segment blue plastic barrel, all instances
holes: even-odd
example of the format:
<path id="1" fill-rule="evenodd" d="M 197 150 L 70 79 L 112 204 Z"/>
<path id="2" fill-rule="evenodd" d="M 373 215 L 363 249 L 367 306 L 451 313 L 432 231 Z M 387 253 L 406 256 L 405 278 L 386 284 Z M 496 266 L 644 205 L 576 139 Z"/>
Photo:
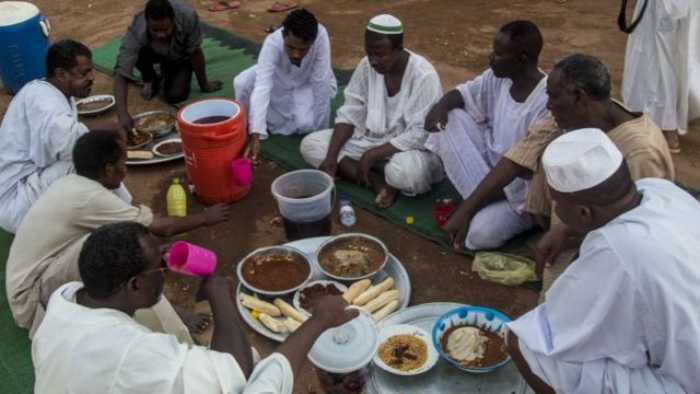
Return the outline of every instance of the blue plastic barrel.
<path id="1" fill-rule="evenodd" d="M 48 22 L 45 17 L 41 15 L 38 8 L 31 3 L 18 1 L 0 1 L 0 76 L 5 87 L 13 94 L 19 91 L 29 81 L 46 76 L 46 67 L 45 62 L 48 45 Z"/>

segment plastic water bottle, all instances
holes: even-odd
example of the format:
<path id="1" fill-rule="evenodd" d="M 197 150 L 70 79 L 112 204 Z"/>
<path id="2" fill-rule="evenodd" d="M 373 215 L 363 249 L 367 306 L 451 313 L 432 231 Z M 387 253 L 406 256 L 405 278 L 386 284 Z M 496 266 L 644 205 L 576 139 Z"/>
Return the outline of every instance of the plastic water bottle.
<path id="1" fill-rule="evenodd" d="M 178 178 L 174 178 L 167 192 L 166 198 L 167 206 L 167 212 L 169 216 L 179 217 L 183 217 L 187 216 L 187 196 L 185 191 Z"/>
<path id="2" fill-rule="evenodd" d="M 356 219 L 355 212 L 351 204 L 349 199 L 343 198 L 339 200 L 339 218 L 342 225 L 346 227 L 352 227 L 356 223 Z"/>

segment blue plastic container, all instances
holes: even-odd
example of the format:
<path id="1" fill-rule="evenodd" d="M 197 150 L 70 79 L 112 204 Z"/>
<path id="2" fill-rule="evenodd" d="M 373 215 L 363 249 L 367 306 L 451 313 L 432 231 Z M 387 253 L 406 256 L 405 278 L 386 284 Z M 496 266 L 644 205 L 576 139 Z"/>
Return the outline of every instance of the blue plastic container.
<path id="1" fill-rule="evenodd" d="M 29 81 L 46 76 L 46 67 L 45 62 L 48 46 L 48 39 L 49 27 L 48 22 L 36 6 L 30 3 L 17 1 L 0 1 L 0 76 L 4 85 L 12 94 L 16 93 Z"/>

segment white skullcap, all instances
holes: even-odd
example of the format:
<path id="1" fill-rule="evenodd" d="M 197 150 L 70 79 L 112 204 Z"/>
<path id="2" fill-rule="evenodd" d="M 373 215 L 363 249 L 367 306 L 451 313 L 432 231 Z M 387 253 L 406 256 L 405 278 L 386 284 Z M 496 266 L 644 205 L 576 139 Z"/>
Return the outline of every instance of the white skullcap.
<path id="1" fill-rule="evenodd" d="M 542 163 L 546 176 L 547 182 L 552 189 L 564 193 L 570 193 L 589 189 L 602 183 L 612 176 L 618 169 L 623 161 L 623 155 L 606 134 L 599 129 L 593 128 L 586 128 L 568 132 L 551 142 L 546 148 L 542 157 Z"/>
<path id="2" fill-rule="evenodd" d="M 375 32 L 381 34 L 385 34 L 389 35 L 394 34 L 401 34 L 404 32 L 402 23 L 399 19 L 391 15 L 387 14 L 382 14 L 374 17 L 369 21 L 367 26 L 367 30 Z"/>

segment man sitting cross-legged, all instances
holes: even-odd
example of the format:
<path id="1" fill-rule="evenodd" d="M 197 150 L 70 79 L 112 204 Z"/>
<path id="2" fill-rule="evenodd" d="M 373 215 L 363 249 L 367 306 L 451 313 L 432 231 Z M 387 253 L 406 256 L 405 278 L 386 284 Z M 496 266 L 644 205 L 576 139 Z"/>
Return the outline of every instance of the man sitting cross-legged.
<path id="1" fill-rule="evenodd" d="M 338 111 L 334 128 L 316 132 L 305 137 L 301 144 L 301 153 L 307 163 L 326 172 L 332 176 L 339 176 L 372 187 L 376 195 L 376 205 L 380 208 L 386 208 L 392 205 L 399 191 L 410 196 L 428 191 L 433 183 L 440 181 L 444 176 L 439 157 L 423 148 L 428 135 L 423 126 L 425 117 L 428 111 L 441 95 L 441 84 L 437 73 L 432 65 L 424 58 L 403 48 L 403 26 L 397 18 L 389 15 L 380 15 L 371 19 L 365 33 L 365 50 L 367 54 L 358 65 L 345 92 L 345 103 Z"/>
<path id="2" fill-rule="evenodd" d="M 479 76 L 449 92 L 435 105 L 427 116 L 425 128 L 436 133 L 427 138 L 426 147 L 441 157 L 447 175 L 464 199 L 469 198 L 479 183 L 511 147 L 526 136 L 528 128 L 543 119 L 547 114 L 546 76 L 538 67 L 538 59 L 543 43 L 542 35 L 536 25 L 528 21 L 514 21 L 503 26 L 494 38 L 493 49 L 489 59 L 490 68 Z M 469 224 L 451 220 L 442 229 L 460 245 L 472 250 L 498 248 L 515 235 L 530 228 L 533 224 L 532 217 L 521 209 L 527 194 L 527 181 L 517 177 L 475 213 Z"/>

